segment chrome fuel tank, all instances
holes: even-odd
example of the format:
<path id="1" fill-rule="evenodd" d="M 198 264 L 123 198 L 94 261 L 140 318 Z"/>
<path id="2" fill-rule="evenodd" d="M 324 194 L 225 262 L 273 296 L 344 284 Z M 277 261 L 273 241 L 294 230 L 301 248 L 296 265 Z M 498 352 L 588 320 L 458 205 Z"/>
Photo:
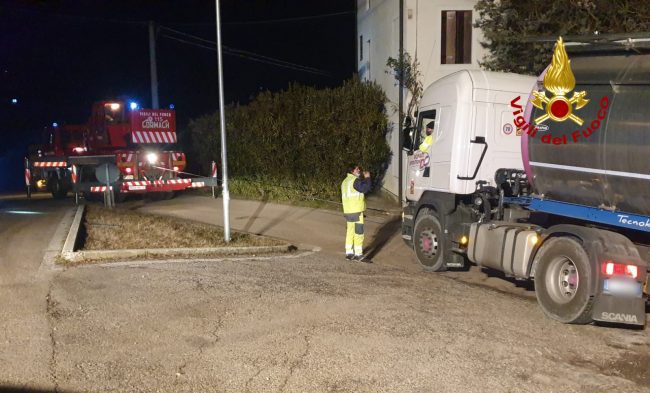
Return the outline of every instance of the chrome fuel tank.
<path id="1" fill-rule="evenodd" d="M 575 88 L 566 95 L 567 101 L 577 92 L 584 91 L 589 102 L 580 109 L 573 101 L 569 110 L 576 117 L 558 121 L 548 119 L 542 122 L 535 134 L 522 136 L 522 154 L 525 168 L 537 194 L 556 200 L 646 215 L 650 215 L 650 51 L 619 50 L 580 54 L 570 54 L 572 68 L 576 82 Z M 547 113 L 546 108 L 538 109 L 529 103 L 526 112 L 527 124 L 533 124 Z M 538 80 L 538 91 L 544 91 L 543 74 Z M 553 94 L 546 92 L 546 96 L 552 101 Z"/>

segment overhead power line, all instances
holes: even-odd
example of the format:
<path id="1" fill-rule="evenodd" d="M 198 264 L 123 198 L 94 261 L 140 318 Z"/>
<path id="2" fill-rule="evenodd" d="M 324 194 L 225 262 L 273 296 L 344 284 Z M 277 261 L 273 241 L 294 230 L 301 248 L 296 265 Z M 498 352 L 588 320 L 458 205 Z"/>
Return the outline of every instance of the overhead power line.
<path id="1" fill-rule="evenodd" d="M 223 49 L 228 51 L 232 54 L 255 57 L 260 59 L 282 64 L 289 66 L 302 68 L 304 70 L 313 72 L 318 73 L 323 73 L 327 74 L 326 71 L 311 67 L 289 62 L 267 56 L 244 50 L 223 46 Z M 208 40 L 201 37 L 197 36 L 174 29 L 169 28 L 164 26 L 159 26 L 164 30 L 170 31 L 183 36 L 205 43 L 212 45 L 216 45 L 215 41 Z M 164 36 L 170 38 L 167 34 Z"/>
<path id="2" fill-rule="evenodd" d="M 224 54 L 238 57 L 253 61 L 299 71 L 331 77 L 331 75 L 327 72 L 316 69 L 311 69 L 307 67 L 296 64 L 285 62 L 281 60 L 270 58 L 258 58 L 260 57 L 244 54 L 247 52 L 224 47 L 222 49 Z M 201 43 L 193 42 L 183 39 L 165 34 L 161 36 L 182 43 L 217 52 L 216 47 L 207 45 Z"/>
<path id="3" fill-rule="evenodd" d="M 179 38 L 171 36 L 166 34 L 162 34 L 162 38 L 163 37 L 182 43 L 210 50 L 216 52 L 216 47 L 193 42 Z"/>
<path id="4" fill-rule="evenodd" d="M 199 41 L 211 44 L 216 46 L 216 41 L 208 40 L 198 36 L 184 32 L 164 26 L 160 25 L 160 29 L 169 31 L 189 38 Z"/>
<path id="5" fill-rule="evenodd" d="M 233 56 L 235 56 L 254 61 L 267 64 L 275 65 L 277 66 L 295 70 L 324 76 L 331 77 L 331 74 L 325 71 L 320 70 L 309 67 L 299 65 L 295 65 L 284 61 L 258 55 L 257 56 L 249 55 L 245 55 L 246 51 L 237 50 L 225 47 L 223 47 L 223 53 Z"/>
<path id="6" fill-rule="evenodd" d="M 326 71 L 312 67 L 302 65 L 275 58 L 244 50 L 222 46 L 223 53 L 253 61 L 276 66 L 299 71 L 320 75 L 331 77 L 330 73 Z M 214 51 L 217 50 L 215 41 L 208 40 L 197 36 L 164 26 L 160 26 L 161 30 L 170 32 L 186 38 L 180 38 L 163 32 L 162 36 L 169 39 L 182 43 Z"/>
<path id="7" fill-rule="evenodd" d="M 265 24 L 286 23 L 299 22 L 318 19 L 321 19 L 339 16 L 356 14 L 356 11 L 345 11 L 333 13 L 323 14 L 287 18 L 250 21 L 226 22 L 221 25 L 228 26 L 235 26 L 258 25 Z M 178 23 L 168 22 L 168 24 L 173 24 L 179 26 L 213 26 L 214 23 L 201 22 L 191 23 Z"/>
<path id="8" fill-rule="evenodd" d="M 266 20 L 255 21 L 251 21 L 233 22 L 224 23 L 224 25 L 247 25 L 268 24 L 277 23 L 296 22 L 317 19 L 346 15 L 355 14 L 355 11 L 346 11 L 340 12 L 327 14 L 315 15 L 308 16 L 287 18 Z"/>
<path id="9" fill-rule="evenodd" d="M 21 11 L 49 16 L 92 22 L 101 22 L 128 25 L 145 25 L 150 21 L 146 20 L 127 20 L 84 15 L 55 12 L 45 9 L 40 9 L 32 7 L 27 7 L 13 4 L 5 5 L 2 6 L 12 10 Z M 341 12 L 287 18 L 251 21 L 243 21 L 222 23 L 222 25 L 234 26 L 241 25 L 253 25 L 297 22 L 355 14 L 355 11 L 345 11 Z M 213 22 L 176 22 L 170 21 L 165 23 L 180 26 L 214 26 Z"/>

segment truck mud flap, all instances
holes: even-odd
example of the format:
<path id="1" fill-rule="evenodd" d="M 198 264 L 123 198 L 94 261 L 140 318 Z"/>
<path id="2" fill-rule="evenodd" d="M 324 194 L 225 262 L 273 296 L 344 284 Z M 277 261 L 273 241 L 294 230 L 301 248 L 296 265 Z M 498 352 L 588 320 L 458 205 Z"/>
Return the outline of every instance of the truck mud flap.
<path id="1" fill-rule="evenodd" d="M 401 235 L 404 241 L 411 247 L 413 246 L 412 240 L 412 236 L 414 227 L 414 222 L 415 218 L 414 206 L 410 205 L 403 208 L 402 217 Z"/>
<path id="2" fill-rule="evenodd" d="M 633 298 L 627 297 L 618 297 L 604 294 L 600 294 L 596 300 L 593 309 L 592 320 L 600 322 L 622 324 L 640 326 L 644 326 L 646 322 L 645 301 L 642 297 Z"/>

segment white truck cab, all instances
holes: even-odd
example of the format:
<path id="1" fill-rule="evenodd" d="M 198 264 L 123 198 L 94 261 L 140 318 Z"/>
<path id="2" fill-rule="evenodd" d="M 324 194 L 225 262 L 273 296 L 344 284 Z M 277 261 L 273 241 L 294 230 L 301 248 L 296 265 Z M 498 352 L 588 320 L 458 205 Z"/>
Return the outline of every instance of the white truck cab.
<path id="1" fill-rule="evenodd" d="M 404 149 L 407 153 L 405 196 L 407 204 L 404 213 L 402 236 L 415 249 L 418 259 L 425 269 L 435 271 L 444 270 L 448 267 L 458 267 L 464 265 L 464 256 L 453 252 L 458 240 L 466 230 L 462 227 L 463 223 L 472 222 L 476 212 L 473 195 L 479 187 L 496 187 L 495 172 L 501 168 L 522 169 L 521 141 L 514 123 L 511 102 L 518 97 L 524 104 L 536 82 L 536 77 L 507 73 L 463 70 L 439 79 L 426 89 L 421 100 L 415 128 L 404 129 Z M 433 141 L 424 152 L 419 148 L 426 135 L 426 126 L 434 122 Z M 424 221 L 415 229 L 417 218 Z"/>
<path id="2" fill-rule="evenodd" d="M 476 181 L 485 181 L 494 187 L 494 172 L 500 168 L 523 169 L 520 141 L 513 120 L 513 112 L 509 103 L 518 96 L 523 98 L 519 101 L 525 103 L 537 78 L 515 74 L 465 70 L 451 74 L 431 84 L 425 91 L 420 103 L 416 129 L 407 136 L 405 145 L 408 157 L 405 195 L 407 200 L 419 201 L 425 191 L 464 195 L 472 194 L 476 189 Z M 425 153 L 418 149 L 425 136 L 425 128 L 434 121 L 433 142 Z"/>

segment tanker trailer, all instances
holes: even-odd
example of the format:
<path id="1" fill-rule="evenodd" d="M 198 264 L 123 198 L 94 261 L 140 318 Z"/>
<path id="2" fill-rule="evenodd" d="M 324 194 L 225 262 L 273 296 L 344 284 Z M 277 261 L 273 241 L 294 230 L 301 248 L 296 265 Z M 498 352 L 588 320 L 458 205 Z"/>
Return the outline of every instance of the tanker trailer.
<path id="1" fill-rule="evenodd" d="M 616 38 L 604 43 L 585 42 L 570 47 L 571 61 L 561 38 L 556 44 L 550 65 L 532 85 L 532 94 L 512 94 L 507 111 L 503 109 L 503 91 L 517 91 L 492 82 L 485 91 L 474 90 L 464 117 L 472 120 L 462 127 L 476 130 L 469 140 L 455 143 L 448 168 L 451 178 L 450 187 L 435 183 L 434 164 L 412 172 L 412 163 L 421 155 L 413 150 L 422 135 L 409 129 L 405 137 L 409 158 L 407 183 L 416 186 L 406 192 L 407 200 L 403 215 L 403 237 L 412 247 L 425 270 L 438 271 L 472 262 L 480 266 L 499 270 L 514 278 L 534 280 L 537 301 L 547 316 L 564 323 L 584 324 L 594 322 L 645 326 L 650 258 L 650 138 L 650 112 L 643 107 L 650 99 L 650 45 L 642 40 Z M 436 105 L 428 99 L 435 96 L 430 90 L 450 91 L 437 81 L 425 92 L 420 109 Z M 423 162 L 435 160 L 445 150 L 437 150 L 436 144 L 445 145 L 444 136 L 434 143 Z M 473 181 L 475 188 L 470 192 L 458 192 L 453 181 Z M 436 138 L 444 132 L 461 132 L 452 120 L 435 131 Z M 468 174 L 454 173 L 464 162 L 476 165 Z M 484 171 L 496 162 L 507 163 L 491 173 Z M 436 117 L 445 113 L 444 107 L 454 106 L 438 100 L 440 108 Z M 507 159 L 515 150 L 521 158 L 516 162 Z M 428 120 L 419 115 L 417 127 Z M 482 102 L 489 102 L 488 108 L 481 109 Z M 469 102 L 465 97 L 458 105 Z"/>

